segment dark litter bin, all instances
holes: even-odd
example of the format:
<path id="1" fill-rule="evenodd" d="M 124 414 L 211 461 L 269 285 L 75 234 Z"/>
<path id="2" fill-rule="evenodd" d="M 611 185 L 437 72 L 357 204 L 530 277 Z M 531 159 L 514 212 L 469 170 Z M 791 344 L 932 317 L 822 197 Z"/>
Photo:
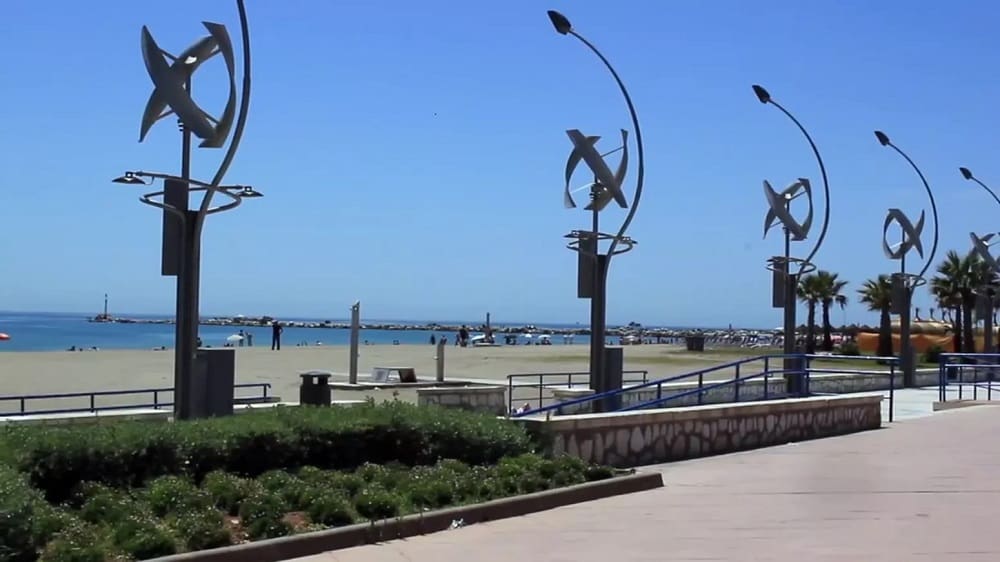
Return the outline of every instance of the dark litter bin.
<path id="1" fill-rule="evenodd" d="M 308 371 L 299 374 L 301 378 L 300 393 L 300 405 L 327 406 L 331 405 L 331 389 L 329 386 L 329 380 L 332 375 L 330 372 L 322 371 Z"/>
<path id="2" fill-rule="evenodd" d="M 705 343 L 706 337 L 702 335 L 696 335 L 692 336 L 685 336 L 686 348 L 688 351 L 703 352 L 705 347 Z"/>

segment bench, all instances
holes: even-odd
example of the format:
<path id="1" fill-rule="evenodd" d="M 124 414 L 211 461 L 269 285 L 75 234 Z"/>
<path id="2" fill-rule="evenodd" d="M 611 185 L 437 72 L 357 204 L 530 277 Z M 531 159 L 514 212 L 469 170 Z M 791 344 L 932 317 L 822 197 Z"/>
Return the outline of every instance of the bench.
<path id="1" fill-rule="evenodd" d="M 415 374 L 415 369 L 411 367 L 374 367 L 372 371 L 372 378 L 374 382 L 383 383 L 390 382 L 390 378 L 394 378 L 403 383 L 413 383 L 417 382 L 417 378 Z"/>

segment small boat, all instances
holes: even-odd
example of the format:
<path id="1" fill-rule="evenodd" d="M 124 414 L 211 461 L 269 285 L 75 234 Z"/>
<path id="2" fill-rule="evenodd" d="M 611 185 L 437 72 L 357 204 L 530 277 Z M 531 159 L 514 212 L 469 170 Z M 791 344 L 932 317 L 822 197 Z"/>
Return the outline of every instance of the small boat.
<path id="1" fill-rule="evenodd" d="M 0 341 L 7 341 L 11 339 L 9 335 L 5 333 L 0 332 Z"/>

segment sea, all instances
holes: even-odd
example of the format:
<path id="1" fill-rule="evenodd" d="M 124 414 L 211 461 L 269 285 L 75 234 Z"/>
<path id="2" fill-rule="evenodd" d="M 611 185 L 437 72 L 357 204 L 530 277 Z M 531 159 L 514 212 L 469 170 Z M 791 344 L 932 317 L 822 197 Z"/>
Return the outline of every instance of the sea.
<path id="1" fill-rule="evenodd" d="M 172 348 L 174 343 L 174 324 L 118 323 L 93 323 L 85 314 L 5 312 L 0 311 L 0 332 L 10 336 L 10 340 L 0 341 L 0 353 L 20 351 L 57 351 L 75 348 L 92 349 L 137 349 Z M 350 330 L 345 329 L 285 327 L 282 337 L 283 348 L 301 345 L 349 345 Z M 362 329 L 360 341 L 372 344 L 428 344 L 432 335 L 439 338 L 444 334 L 452 342 L 456 334 L 423 330 L 386 330 Z M 238 333 L 241 327 L 203 325 L 198 329 L 204 345 L 222 347 L 229 337 Z M 271 333 L 268 327 L 252 328 L 242 327 L 244 331 L 252 332 L 254 346 L 269 346 Z M 380 320 L 362 320 L 374 324 L 427 324 L 431 322 Z M 170 318 L 169 316 L 119 314 L 124 318 L 159 320 Z M 544 333 L 545 328 L 577 328 L 579 324 L 536 325 L 539 333 Z M 589 344 L 588 336 L 578 335 L 571 340 L 574 345 Z M 551 342 L 555 345 L 564 345 L 564 339 L 559 335 L 554 335 Z M 437 321 L 438 324 L 461 325 L 461 321 L 453 322 Z M 295 321 L 323 321 L 314 319 L 300 318 Z M 479 322 L 463 322 L 468 325 L 479 325 Z M 348 322 L 348 320 L 334 320 L 334 322 Z"/>

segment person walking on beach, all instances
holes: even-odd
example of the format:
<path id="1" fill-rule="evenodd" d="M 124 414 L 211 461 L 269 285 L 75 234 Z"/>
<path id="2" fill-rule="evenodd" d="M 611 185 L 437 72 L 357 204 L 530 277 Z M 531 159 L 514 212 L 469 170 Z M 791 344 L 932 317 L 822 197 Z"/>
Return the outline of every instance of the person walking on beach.
<path id="1" fill-rule="evenodd" d="M 281 335 L 283 331 L 281 324 L 277 321 L 272 321 L 272 350 L 281 350 Z"/>
<path id="2" fill-rule="evenodd" d="M 246 341 L 248 347 L 252 347 L 253 345 L 253 335 L 248 329 L 245 334 Z"/>
<path id="3" fill-rule="evenodd" d="M 238 334 L 240 337 L 238 344 L 239 347 L 243 347 L 245 344 L 246 337 L 245 333 L 243 329 L 240 329 Z"/>

